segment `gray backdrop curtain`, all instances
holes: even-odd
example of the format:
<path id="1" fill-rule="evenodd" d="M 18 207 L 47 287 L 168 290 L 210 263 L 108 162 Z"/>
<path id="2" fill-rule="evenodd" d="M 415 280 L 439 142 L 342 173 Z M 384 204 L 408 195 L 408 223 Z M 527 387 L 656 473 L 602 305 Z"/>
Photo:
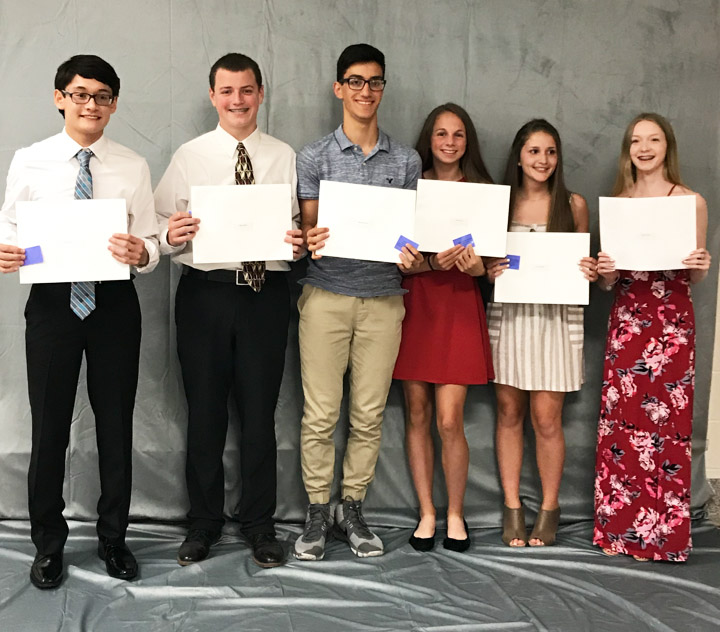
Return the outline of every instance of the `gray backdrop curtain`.
<path id="1" fill-rule="evenodd" d="M 119 107 L 106 133 L 147 157 L 156 184 L 177 146 L 215 126 L 217 118 L 207 98 L 209 66 L 224 53 L 237 50 L 255 58 L 263 70 L 267 92 L 259 126 L 297 148 L 335 129 L 341 118 L 340 104 L 331 93 L 337 56 L 346 45 L 366 40 L 386 52 L 388 84 L 380 111 L 380 127 L 400 140 L 413 145 L 426 114 L 441 102 L 454 101 L 466 107 L 476 123 L 488 169 L 499 179 L 514 132 L 529 118 L 543 116 L 558 126 L 564 142 L 566 183 L 589 200 L 594 251 L 597 247 L 597 197 L 609 194 L 624 127 L 640 111 L 658 111 L 671 119 L 679 141 L 682 172 L 688 184 L 706 197 L 710 211 L 709 249 L 718 258 L 718 135 L 720 6 L 716 0 L 607 0 L 600 2 L 508 0 L 481 1 L 171 0 L 84 3 L 78 0 L 1 1 L 0 6 L 0 171 L 4 175 L 15 150 L 59 131 L 63 124 L 52 103 L 53 76 L 57 65 L 75 53 L 98 53 L 114 65 L 122 80 Z M 174 343 L 173 304 L 178 272 L 164 259 L 153 274 L 135 279 L 143 308 L 143 349 L 135 417 L 133 517 L 180 521 L 188 508 L 184 485 L 185 406 Z M 26 518 L 26 473 L 30 442 L 30 420 L 25 378 L 23 309 L 28 290 L 13 274 L 0 281 L 0 518 Z M 602 359 L 610 297 L 593 288 L 586 314 L 586 385 L 566 400 L 564 419 L 568 450 L 561 500 L 564 521 L 591 518 L 595 430 L 599 406 Z M 471 526 L 497 526 L 502 502 L 494 455 L 494 399 L 491 387 L 470 387 L 466 408 L 466 432 L 472 449 L 466 513 Z M 394 383 L 389 399 L 377 475 L 366 501 L 368 516 L 376 523 L 411 526 L 416 503 L 405 459 L 401 388 Z M 276 415 L 279 457 L 278 518 L 300 521 L 306 501 L 300 476 L 298 444 L 302 402 L 295 319 L 292 324 L 281 397 Z M 718 270 L 714 264 L 707 280 L 693 289 L 697 321 L 697 381 L 693 451 L 693 506 L 697 509 L 709 498 L 704 465 Z M 92 520 L 99 491 L 93 419 L 83 381 L 78 393 L 67 467 L 66 496 L 68 517 Z M 237 434 L 231 429 L 226 452 L 227 510 L 230 515 L 237 500 Z M 539 491 L 532 455 L 529 451 L 521 490 L 530 507 L 537 506 Z M 347 430 L 345 413 L 337 431 L 340 445 Z M 437 478 L 437 501 L 443 506 L 442 481 Z M 302 263 L 292 273 L 302 275 Z"/>

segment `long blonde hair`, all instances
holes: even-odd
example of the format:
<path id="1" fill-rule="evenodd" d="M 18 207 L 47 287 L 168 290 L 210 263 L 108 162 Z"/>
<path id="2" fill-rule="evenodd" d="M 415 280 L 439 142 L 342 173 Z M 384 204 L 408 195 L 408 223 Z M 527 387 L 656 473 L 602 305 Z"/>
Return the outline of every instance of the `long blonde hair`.
<path id="1" fill-rule="evenodd" d="M 685 186 L 680 175 L 676 138 L 672 126 L 666 118 L 656 113 L 641 113 L 632 120 L 626 129 L 622 142 L 620 158 L 618 164 L 618 171 L 613 190 L 612 195 L 617 196 L 625 192 L 631 191 L 637 179 L 636 169 L 630 157 L 630 147 L 635 126 L 641 121 L 649 121 L 658 125 L 664 133 L 667 146 L 666 155 L 663 167 L 663 174 L 666 180 L 675 185 Z"/>

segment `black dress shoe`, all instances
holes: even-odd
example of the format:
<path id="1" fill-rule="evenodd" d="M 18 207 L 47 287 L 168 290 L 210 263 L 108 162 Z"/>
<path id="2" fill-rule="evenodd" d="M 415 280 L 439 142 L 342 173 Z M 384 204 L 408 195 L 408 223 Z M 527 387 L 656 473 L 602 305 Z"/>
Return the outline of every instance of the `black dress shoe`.
<path id="1" fill-rule="evenodd" d="M 422 538 L 415 536 L 413 532 L 409 539 L 409 543 L 413 549 L 419 552 L 428 552 L 433 549 L 435 542 L 435 533 L 430 537 L 426 538 Z M 419 522 L 415 529 L 415 532 L 421 523 Z"/>
<path id="2" fill-rule="evenodd" d="M 108 575 L 114 578 L 126 580 L 132 580 L 137 576 L 138 570 L 138 565 L 135 557 L 124 542 L 118 543 L 111 543 L 101 539 L 98 545 L 98 556 L 104 561 Z"/>
<path id="3" fill-rule="evenodd" d="M 218 542 L 221 536 L 221 532 L 217 531 L 210 531 L 202 529 L 191 529 L 179 549 L 178 553 L 177 560 L 180 565 L 185 566 L 202 561 L 208 557 L 212 545 Z"/>
<path id="4" fill-rule="evenodd" d="M 260 533 L 258 534 L 246 534 L 246 537 L 252 549 L 252 553 L 253 561 L 258 565 L 264 568 L 276 567 L 282 565 L 285 559 L 284 551 L 281 544 L 278 542 L 274 533 Z"/>
<path id="5" fill-rule="evenodd" d="M 443 539 L 443 548 L 456 552 L 464 552 L 469 548 L 471 541 L 467 523 L 463 518 L 463 522 L 466 533 L 466 538 L 462 540 L 446 537 Z"/>
<path id="6" fill-rule="evenodd" d="M 61 552 L 56 554 L 44 555 L 37 554 L 31 567 L 30 576 L 31 583 L 35 586 L 41 589 L 49 589 L 56 588 L 63 581 L 63 556 Z"/>

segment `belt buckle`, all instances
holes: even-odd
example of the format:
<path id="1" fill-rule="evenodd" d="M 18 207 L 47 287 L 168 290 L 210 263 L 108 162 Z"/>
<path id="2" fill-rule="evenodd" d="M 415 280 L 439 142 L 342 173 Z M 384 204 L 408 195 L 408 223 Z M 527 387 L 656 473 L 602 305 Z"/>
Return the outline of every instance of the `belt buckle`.
<path id="1" fill-rule="evenodd" d="M 238 286 L 248 286 L 249 284 L 245 281 L 242 269 L 236 269 L 235 272 L 235 285 Z"/>

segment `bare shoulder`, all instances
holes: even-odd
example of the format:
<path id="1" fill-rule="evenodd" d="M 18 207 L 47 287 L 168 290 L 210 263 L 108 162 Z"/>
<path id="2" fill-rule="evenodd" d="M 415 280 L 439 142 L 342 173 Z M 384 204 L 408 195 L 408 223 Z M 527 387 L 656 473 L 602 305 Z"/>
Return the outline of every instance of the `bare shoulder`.
<path id="1" fill-rule="evenodd" d="M 573 192 L 570 197 L 570 202 L 571 210 L 575 226 L 575 230 L 578 232 L 589 232 L 589 213 L 587 203 L 585 199 L 582 195 Z"/>
<path id="2" fill-rule="evenodd" d="M 685 196 L 694 195 L 700 200 L 705 201 L 700 194 L 694 191 L 685 185 L 681 185 L 677 184 L 674 188 L 670 196 Z"/>
<path id="3" fill-rule="evenodd" d="M 696 199 L 696 210 L 700 213 L 707 213 L 707 203 L 704 197 L 700 194 L 694 191 L 688 187 L 681 185 L 675 187 L 672 193 L 672 196 L 687 196 L 694 195 Z"/>
<path id="4" fill-rule="evenodd" d="M 701 194 L 691 191 L 690 194 L 694 194 L 696 198 L 696 208 L 698 212 L 702 212 L 707 213 L 707 203 L 705 199 Z"/>
<path id="5" fill-rule="evenodd" d="M 586 200 L 581 194 L 573 192 L 570 197 L 570 204 L 573 212 L 587 212 L 588 209 Z"/>

